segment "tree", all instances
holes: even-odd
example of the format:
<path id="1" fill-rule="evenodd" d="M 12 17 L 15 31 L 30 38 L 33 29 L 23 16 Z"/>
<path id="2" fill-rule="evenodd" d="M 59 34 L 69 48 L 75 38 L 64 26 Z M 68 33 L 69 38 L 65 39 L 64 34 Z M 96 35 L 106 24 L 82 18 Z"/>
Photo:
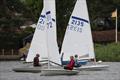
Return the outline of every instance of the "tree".
<path id="1" fill-rule="evenodd" d="M 39 16 L 41 13 L 43 6 L 43 1 L 41 0 L 25 0 L 25 3 L 27 8 L 31 14 L 31 18 L 32 17 L 34 21 L 37 21 L 39 17 Z M 28 12 L 28 14 L 29 14 L 29 13 Z"/>
<path id="2" fill-rule="evenodd" d="M 58 37 L 59 35 L 58 40 L 58 41 L 60 45 L 63 39 L 64 35 L 64 34 L 66 30 L 66 28 L 68 24 L 69 19 L 74 7 L 76 0 L 72 0 L 66 1 L 68 0 L 56 0 L 56 5 L 57 19 L 57 27 Z"/>

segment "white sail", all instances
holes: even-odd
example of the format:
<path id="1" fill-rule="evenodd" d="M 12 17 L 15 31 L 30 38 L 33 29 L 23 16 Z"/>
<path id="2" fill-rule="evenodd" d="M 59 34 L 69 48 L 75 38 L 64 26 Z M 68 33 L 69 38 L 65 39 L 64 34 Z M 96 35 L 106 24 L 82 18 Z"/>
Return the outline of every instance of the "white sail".
<path id="1" fill-rule="evenodd" d="M 47 25 L 47 41 L 48 39 L 47 45 L 49 57 L 50 60 L 59 64 L 60 64 L 60 60 L 58 48 L 56 34 L 56 16 L 55 12 L 56 14 L 55 10 L 56 12 L 55 4 L 55 0 L 45 0 L 46 2 L 46 11 Z"/>
<path id="2" fill-rule="evenodd" d="M 60 61 L 58 49 L 56 38 L 56 21 L 55 6 L 55 0 L 44 0 L 44 7 L 42 11 L 41 15 L 38 21 L 36 29 L 34 34 L 33 39 L 31 43 L 31 44 L 28 54 L 26 61 L 27 62 L 32 62 L 34 57 L 35 57 L 36 54 L 40 54 L 40 60 L 44 60 L 48 59 L 48 56 L 50 60 L 59 64 L 60 64 Z"/>
<path id="3" fill-rule="evenodd" d="M 78 54 L 78 56 L 84 56 L 84 58 L 86 59 L 93 58 L 95 57 L 94 53 L 93 44 L 91 32 L 90 23 L 88 13 L 86 2 L 86 0 L 77 0 L 77 1 L 72 14 L 69 21 L 66 31 L 63 42 L 62 47 L 61 53 L 64 53 L 64 57 L 63 60 L 69 60 L 69 56 L 75 56 L 73 55 Z M 85 56 L 83 55 L 87 55 Z"/>
<path id="4" fill-rule="evenodd" d="M 45 13 L 45 9 L 44 7 L 38 21 L 37 26 L 35 30 L 31 44 L 27 57 L 26 62 L 32 62 L 34 57 L 35 57 L 36 54 L 40 54 L 40 60 L 41 60 L 47 57 L 48 55 L 47 54 L 47 50 L 46 35 L 46 24 L 45 26 L 46 23 L 45 22 L 46 18 Z"/>

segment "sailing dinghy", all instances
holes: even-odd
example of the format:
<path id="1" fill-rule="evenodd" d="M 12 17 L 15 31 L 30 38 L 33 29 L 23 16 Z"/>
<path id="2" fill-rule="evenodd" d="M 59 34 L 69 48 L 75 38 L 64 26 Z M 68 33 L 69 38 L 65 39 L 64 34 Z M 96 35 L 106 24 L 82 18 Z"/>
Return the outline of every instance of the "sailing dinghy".
<path id="1" fill-rule="evenodd" d="M 55 74 L 60 75 L 71 75 L 69 74 L 73 75 L 78 73 L 78 71 L 76 70 L 66 70 L 62 68 L 64 67 L 58 68 L 60 67 L 56 68 L 52 68 L 50 65 L 50 63 L 51 61 L 57 64 L 61 64 L 60 59 L 58 48 L 57 44 L 56 35 L 56 16 L 55 12 L 56 14 L 55 9 L 55 0 L 44 0 L 44 4 L 46 13 L 46 19 L 47 33 L 46 31 L 47 35 L 47 49 L 48 53 L 47 51 L 48 55 L 48 68 L 44 69 L 41 69 L 41 75 L 57 75 Z M 54 65 L 51 63 L 53 66 L 57 66 L 55 65 Z"/>
<path id="2" fill-rule="evenodd" d="M 43 7 L 43 9 L 40 16 L 38 21 L 37 24 L 33 37 L 30 47 L 29 52 L 28 50 L 28 54 L 26 60 L 27 64 L 29 61 L 29 63 L 33 62 L 33 60 L 36 54 L 39 54 L 40 56 L 40 58 L 38 59 L 42 60 L 46 60 L 47 54 L 46 38 L 46 31 L 44 23 L 45 21 L 45 10 Z M 40 67 L 39 68 L 35 67 L 31 66 L 33 67 L 27 67 L 29 66 L 25 67 L 24 66 L 22 67 L 13 68 L 13 71 L 18 72 L 41 72 Z M 45 54 L 40 54 L 40 53 L 44 53 Z"/>
<path id="3" fill-rule="evenodd" d="M 69 56 L 74 56 L 76 53 L 79 57 L 79 60 L 88 59 L 86 60 L 95 59 L 95 54 L 93 46 L 92 34 L 91 33 L 90 22 L 88 14 L 87 3 L 86 5 L 86 0 L 77 0 L 77 2 L 76 3 L 73 11 L 68 24 L 64 38 L 62 46 L 61 54 L 64 53 L 63 61 L 65 61 L 69 60 Z M 81 69 L 93 69 L 98 68 L 96 69 L 100 68 L 103 69 L 101 68 L 106 68 L 109 66 L 107 65 L 100 65 L 95 64 L 95 65 L 86 66 L 86 65 L 78 68 Z M 81 56 L 85 56 L 83 57 L 81 59 Z"/>

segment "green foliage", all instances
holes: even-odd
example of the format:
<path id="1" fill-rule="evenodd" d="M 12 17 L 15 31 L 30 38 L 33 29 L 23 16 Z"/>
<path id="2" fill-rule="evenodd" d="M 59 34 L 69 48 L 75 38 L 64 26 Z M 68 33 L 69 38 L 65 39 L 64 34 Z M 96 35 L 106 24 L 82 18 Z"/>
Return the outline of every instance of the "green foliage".
<path id="1" fill-rule="evenodd" d="M 7 5 L 9 10 L 15 11 L 19 13 L 24 12 L 22 11 L 26 10 L 25 5 L 24 4 L 19 1 L 21 0 L 6 0 Z"/>
<path id="2" fill-rule="evenodd" d="M 1 30 L 0 35 L 0 42 L 1 46 L 0 44 L 0 49 L 18 49 L 23 46 L 22 43 L 23 45 L 22 39 L 34 32 L 34 29 L 30 27 L 27 28 L 19 33 L 17 32 L 12 31 L 8 31 L 2 32 Z"/>
<path id="3" fill-rule="evenodd" d="M 64 34 L 66 30 L 66 28 L 68 24 L 69 19 L 74 7 L 76 0 L 68 0 L 70 1 L 64 0 L 56 0 L 56 15 L 57 23 L 57 27 L 58 37 L 59 35 L 58 40 L 58 42 L 61 46 L 62 39 L 63 41 Z"/>
<path id="4" fill-rule="evenodd" d="M 17 49 L 17 47 L 19 43 L 19 38 L 18 40 L 17 36 L 13 35 L 16 33 L 12 32 L 11 33 L 9 32 L 0 32 L 0 42 L 1 46 L 0 44 L 0 49 L 10 49 L 8 48 L 12 49 L 15 48 L 13 49 Z"/>
<path id="5" fill-rule="evenodd" d="M 24 30 L 24 32 L 32 34 L 30 33 L 33 33 L 35 31 L 34 28 L 28 26 L 28 28 L 27 26 Z"/>
<path id="6" fill-rule="evenodd" d="M 25 4 L 29 12 L 28 15 L 30 13 L 32 18 L 33 18 L 34 21 L 37 21 L 42 10 L 43 6 L 43 1 L 41 0 L 25 0 Z"/>
<path id="7" fill-rule="evenodd" d="M 120 42 L 118 43 L 116 45 L 116 43 L 102 44 L 95 44 L 95 48 L 96 58 L 97 60 L 110 61 L 120 61 Z"/>
<path id="8" fill-rule="evenodd" d="M 2 4 L 1 7 L 2 7 L 0 11 L 5 13 L 0 13 L 0 28 L 5 28 L 6 30 L 6 28 L 11 30 L 12 29 L 17 27 L 17 28 L 24 24 L 24 18 L 20 16 L 15 16 L 15 13 L 19 13 L 22 14 L 26 9 L 24 5 L 24 4 L 21 3 L 20 0 L 2 0 Z"/>
<path id="9" fill-rule="evenodd" d="M 23 26 L 24 20 L 19 17 L 15 17 L 17 18 L 5 18 L 0 20 L 0 24 L 1 28 L 6 28 L 10 29 L 11 28 L 20 27 L 22 24 Z"/>
<path id="10" fill-rule="evenodd" d="M 90 25 L 92 26 L 91 29 L 93 30 L 97 30 L 97 25 L 93 24 Z"/>
<path id="11" fill-rule="evenodd" d="M 99 17 L 106 17 L 111 15 L 112 10 L 116 9 L 115 8 L 114 3 L 113 5 L 113 0 L 108 0 L 110 1 L 104 0 L 87 0 L 89 12 L 90 17 L 92 21 L 96 18 Z M 107 5 L 107 6 L 106 7 L 106 5 Z"/>

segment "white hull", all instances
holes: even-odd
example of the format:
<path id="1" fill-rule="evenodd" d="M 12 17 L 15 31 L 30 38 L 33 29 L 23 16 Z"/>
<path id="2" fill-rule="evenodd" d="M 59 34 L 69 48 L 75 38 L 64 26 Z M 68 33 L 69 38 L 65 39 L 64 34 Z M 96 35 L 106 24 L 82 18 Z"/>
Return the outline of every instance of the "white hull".
<path id="1" fill-rule="evenodd" d="M 36 73 L 41 72 L 41 67 L 37 67 L 29 68 L 28 67 L 26 68 L 22 67 L 24 68 L 14 68 L 13 71 L 18 72 L 27 72 Z"/>
<path id="2" fill-rule="evenodd" d="M 79 73 L 79 71 L 75 70 L 71 70 L 59 69 L 42 69 L 41 71 L 41 75 L 74 75 Z"/>
<path id="3" fill-rule="evenodd" d="M 24 68 L 26 67 L 20 68 L 13 68 L 13 71 L 18 72 L 27 72 L 36 73 L 43 72 L 40 74 L 45 75 L 74 75 L 78 73 L 80 71 L 76 71 L 78 70 L 82 71 L 80 70 L 84 71 L 82 70 L 89 70 L 90 71 L 95 70 L 93 71 L 98 70 L 103 70 L 108 68 L 110 66 L 108 65 L 90 65 L 88 66 L 82 66 L 78 68 L 74 68 L 74 70 L 70 71 L 72 70 L 68 70 L 60 69 L 59 67 L 59 70 L 57 66 L 55 69 L 43 69 L 40 67 L 28 67 Z"/>
<path id="4" fill-rule="evenodd" d="M 89 66 L 82 66 L 78 68 L 75 68 L 75 70 L 101 70 L 106 69 L 110 66 L 108 65 L 91 65 Z"/>

